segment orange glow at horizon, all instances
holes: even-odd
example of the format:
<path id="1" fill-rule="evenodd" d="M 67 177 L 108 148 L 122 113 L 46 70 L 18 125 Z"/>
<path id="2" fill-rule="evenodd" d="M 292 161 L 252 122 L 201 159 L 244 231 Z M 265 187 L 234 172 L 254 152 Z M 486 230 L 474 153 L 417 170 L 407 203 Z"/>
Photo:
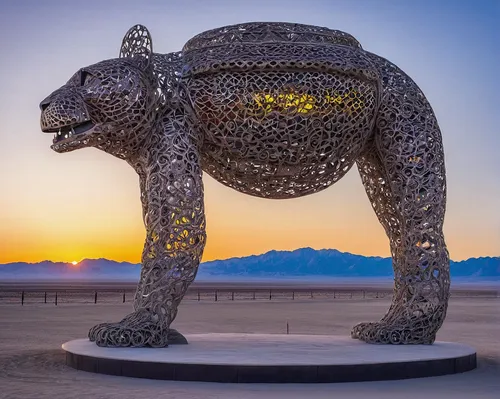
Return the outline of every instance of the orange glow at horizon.
<path id="1" fill-rule="evenodd" d="M 207 224 L 207 241 L 203 261 L 260 254 L 272 250 L 292 250 L 305 247 L 320 249 L 332 248 L 340 251 L 369 256 L 390 256 L 389 242 L 370 205 L 356 171 L 351 171 L 348 176 L 328 189 L 313 195 L 291 200 L 267 200 L 244 195 L 221 185 L 208 176 L 204 177 Z M 10 214 L 0 226 L 0 263 L 20 262 L 59 261 L 71 263 L 75 259 L 98 258 L 139 263 L 145 238 L 145 230 L 142 220 L 137 177 L 123 165 L 121 173 L 131 178 L 119 187 L 113 184 L 116 180 L 114 167 L 100 171 L 99 177 L 92 180 L 97 187 L 90 187 L 89 192 L 100 192 L 99 196 L 85 196 L 80 180 L 85 179 L 87 173 L 80 171 L 81 176 L 76 177 L 57 193 L 63 199 L 62 204 L 46 199 L 43 210 L 26 206 L 21 208 L 26 214 Z M 445 222 L 445 235 L 452 260 L 462 260 L 470 257 L 495 256 L 495 237 L 468 242 L 468 236 L 451 219 Z M 46 190 L 40 196 L 52 196 L 52 192 Z M 69 162 L 72 157 L 68 157 L 60 162 Z M 79 156 L 75 151 L 71 156 Z"/>

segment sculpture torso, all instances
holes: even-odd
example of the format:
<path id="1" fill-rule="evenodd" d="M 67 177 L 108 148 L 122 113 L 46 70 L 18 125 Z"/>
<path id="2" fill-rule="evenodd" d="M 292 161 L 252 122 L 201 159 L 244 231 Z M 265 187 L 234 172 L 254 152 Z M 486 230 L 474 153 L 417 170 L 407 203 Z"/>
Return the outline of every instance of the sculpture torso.
<path id="1" fill-rule="evenodd" d="M 343 32 L 303 25 L 280 23 L 251 23 L 228 27 L 203 33 L 190 40 L 183 48 L 181 81 L 187 89 L 197 122 L 196 131 L 204 137 L 201 152 L 203 170 L 220 182 L 241 192 L 265 198 L 293 198 L 319 191 L 329 186 L 342 177 L 353 164 L 372 132 L 377 103 L 379 78 L 371 61 L 356 40 Z"/>

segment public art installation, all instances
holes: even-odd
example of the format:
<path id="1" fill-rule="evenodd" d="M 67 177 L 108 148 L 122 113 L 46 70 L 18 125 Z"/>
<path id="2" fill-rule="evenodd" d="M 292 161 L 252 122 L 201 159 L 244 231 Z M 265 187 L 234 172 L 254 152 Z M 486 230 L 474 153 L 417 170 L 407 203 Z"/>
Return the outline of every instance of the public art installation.
<path id="1" fill-rule="evenodd" d="M 431 107 L 417 85 L 399 68 L 385 59 L 364 50 L 355 38 L 343 32 L 319 27 L 286 23 L 246 23 L 207 31 L 189 40 L 181 52 L 166 54 L 153 53 L 151 36 L 144 26 L 138 25 L 130 29 L 123 40 L 119 58 L 108 60 L 80 69 L 66 84 L 42 101 L 41 130 L 55 134 L 52 149 L 61 153 L 87 147 L 96 147 L 128 162 L 139 175 L 144 221 L 147 233 L 142 259 L 142 271 L 134 301 L 134 311 L 120 322 L 100 324 L 90 329 L 89 338 L 100 346 L 144 346 L 163 347 L 183 340 L 183 335 L 170 328 L 186 290 L 195 278 L 206 240 L 202 176 L 203 170 L 223 184 L 243 193 L 264 198 L 279 199 L 294 198 L 321 191 L 339 180 L 356 162 L 370 201 L 389 238 L 393 262 L 395 287 L 392 304 L 381 321 L 357 324 L 352 331 L 352 337 L 371 343 L 432 344 L 445 318 L 449 294 L 449 259 L 442 231 L 446 197 L 444 157 L 440 130 Z"/>

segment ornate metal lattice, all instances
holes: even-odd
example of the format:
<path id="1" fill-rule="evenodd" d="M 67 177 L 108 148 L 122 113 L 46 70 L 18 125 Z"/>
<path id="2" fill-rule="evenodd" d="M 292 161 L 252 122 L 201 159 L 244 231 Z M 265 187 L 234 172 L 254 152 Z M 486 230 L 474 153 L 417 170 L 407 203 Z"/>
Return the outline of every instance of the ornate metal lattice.
<path id="1" fill-rule="evenodd" d="M 134 304 L 134 312 L 117 323 L 100 324 L 90 330 L 89 338 L 101 346 L 165 346 L 169 343 L 186 342 L 181 334 L 170 328 L 184 294 L 196 275 L 206 239 L 203 197 L 202 169 L 222 183 L 243 193 L 266 198 L 293 198 L 320 191 L 341 178 L 356 162 L 370 201 L 390 240 L 395 282 L 393 301 L 387 313 L 379 322 L 357 324 L 352 331 L 352 337 L 374 343 L 432 343 L 445 318 L 449 294 L 449 259 L 442 231 L 446 196 L 444 158 L 440 131 L 433 111 L 417 85 L 397 67 L 383 58 L 365 51 L 353 37 L 343 32 L 311 26 L 285 23 L 247 23 L 205 32 L 188 41 L 181 52 L 163 55 L 153 53 L 151 37 L 145 27 L 137 25 L 126 33 L 118 59 L 107 60 L 80 70 L 62 87 L 41 102 L 41 126 L 43 131 L 55 133 L 52 149 L 62 152 L 93 146 L 127 161 L 139 174 L 144 220 L 147 233 L 142 259 L 142 269 Z"/>

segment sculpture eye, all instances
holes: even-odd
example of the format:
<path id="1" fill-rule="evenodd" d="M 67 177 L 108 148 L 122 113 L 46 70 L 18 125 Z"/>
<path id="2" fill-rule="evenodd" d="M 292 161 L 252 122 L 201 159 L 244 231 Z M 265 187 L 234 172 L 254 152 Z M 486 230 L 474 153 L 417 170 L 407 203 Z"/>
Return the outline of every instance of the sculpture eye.
<path id="1" fill-rule="evenodd" d="M 92 77 L 92 75 L 88 72 L 85 70 L 81 70 L 80 73 L 80 84 L 81 86 L 85 86 Z"/>

